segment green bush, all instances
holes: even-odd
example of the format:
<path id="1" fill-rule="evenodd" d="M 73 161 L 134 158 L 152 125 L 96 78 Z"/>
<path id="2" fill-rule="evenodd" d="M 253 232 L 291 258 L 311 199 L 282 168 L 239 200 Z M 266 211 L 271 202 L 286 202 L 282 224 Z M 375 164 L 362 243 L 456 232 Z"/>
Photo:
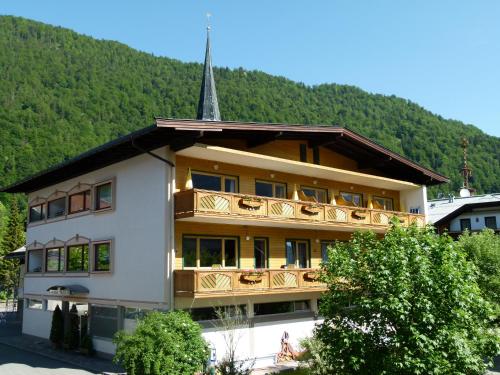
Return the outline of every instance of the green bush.
<path id="1" fill-rule="evenodd" d="M 344 243 L 338 243 L 329 249 L 329 262 L 325 263 L 322 276 L 329 288 L 321 299 L 320 310 L 326 321 L 315 331 L 315 336 L 322 343 L 321 360 L 330 366 L 333 374 L 481 374 L 485 372 L 486 366 L 484 359 L 490 359 L 499 352 L 499 338 L 491 329 L 491 306 L 483 297 L 477 282 L 475 266 L 467 260 L 467 254 L 450 237 L 437 235 L 431 228 L 419 229 L 415 227 L 405 228 L 394 225 L 382 240 L 371 232 L 355 233 L 351 241 Z"/>
<path id="2" fill-rule="evenodd" d="M 119 332 L 115 335 L 114 342 L 117 346 L 114 362 L 121 364 L 126 370 L 129 375 L 140 375 L 149 374 L 153 375 L 168 374 L 193 374 L 197 371 L 201 371 L 209 356 L 208 346 L 201 334 L 202 333 L 200 325 L 192 321 L 188 313 L 181 311 L 176 311 L 167 313 L 153 312 L 140 320 L 134 333 Z"/>
<path id="3" fill-rule="evenodd" d="M 52 343 L 57 346 L 60 347 L 63 341 L 64 337 L 64 321 L 63 314 L 58 304 L 53 313 L 52 320 L 51 329 L 49 338 Z"/>
<path id="4" fill-rule="evenodd" d="M 458 243 L 461 248 L 465 251 L 469 259 L 474 262 L 478 269 L 478 284 L 486 298 L 495 305 L 497 320 L 500 320 L 500 236 L 496 235 L 494 231 L 489 228 L 479 233 L 472 234 L 467 232 L 460 236 Z"/>

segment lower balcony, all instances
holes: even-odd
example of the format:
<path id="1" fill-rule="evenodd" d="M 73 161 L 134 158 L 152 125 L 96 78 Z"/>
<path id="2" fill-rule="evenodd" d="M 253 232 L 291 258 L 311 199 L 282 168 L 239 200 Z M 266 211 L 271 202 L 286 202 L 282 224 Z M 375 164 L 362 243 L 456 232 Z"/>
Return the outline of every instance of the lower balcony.
<path id="1" fill-rule="evenodd" d="M 374 209 L 317 203 L 230 193 L 192 189 L 175 193 L 175 219 L 182 220 L 239 225 L 273 226 L 308 229 L 333 230 L 341 230 L 348 231 L 365 228 L 379 232 L 383 232 L 389 227 L 391 218 L 396 217 L 405 226 L 412 224 L 419 226 L 425 226 L 425 215 Z"/>
<path id="2" fill-rule="evenodd" d="M 296 292 L 301 292 L 322 291 L 326 290 L 325 285 L 318 280 L 318 270 L 310 269 L 267 269 L 261 270 L 221 269 L 199 270 L 178 270 L 174 271 L 174 288 L 176 297 L 208 298 L 218 296 L 228 296 L 262 294 L 274 294 Z"/>

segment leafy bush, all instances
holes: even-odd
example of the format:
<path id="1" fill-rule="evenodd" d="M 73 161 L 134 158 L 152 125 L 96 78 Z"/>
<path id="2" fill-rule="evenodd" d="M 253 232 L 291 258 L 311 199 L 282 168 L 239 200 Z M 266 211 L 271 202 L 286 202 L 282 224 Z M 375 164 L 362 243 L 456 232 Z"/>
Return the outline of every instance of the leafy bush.
<path id="1" fill-rule="evenodd" d="M 61 310 L 58 304 L 53 312 L 51 328 L 49 339 L 55 345 L 59 347 L 62 343 L 64 338 L 64 323 L 63 314 Z"/>
<path id="2" fill-rule="evenodd" d="M 325 345 L 319 340 L 313 337 L 311 338 L 306 338 L 301 340 L 300 345 L 304 350 L 299 357 L 298 360 L 301 363 L 305 363 L 305 366 L 301 365 L 300 368 L 306 371 L 312 375 L 329 375 L 335 372 L 334 371 L 333 366 L 327 362 L 322 354 L 325 349 Z"/>
<path id="3" fill-rule="evenodd" d="M 119 332 L 115 335 L 114 342 L 117 346 L 114 362 L 121 364 L 126 370 L 129 375 L 138 375 L 149 374 L 153 375 L 168 374 L 192 374 L 202 369 L 208 358 L 209 353 L 207 344 L 202 337 L 200 325 L 192 321 L 188 313 L 181 311 L 176 311 L 167 313 L 153 312 L 139 321 L 134 333 Z"/>
<path id="4" fill-rule="evenodd" d="M 337 244 L 329 250 L 329 262 L 325 263 L 322 277 L 329 287 L 321 301 L 320 310 L 325 319 L 324 323 L 315 331 L 315 335 L 322 345 L 320 356 L 321 361 L 331 366 L 334 374 L 482 374 L 487 369 L 483 359 L 490 358 L 499 352 L 500 339 L 490 328 L 492 307 L 483 297 L 476 279 L 476 268 L 467 258 L 467 254 L 449 236 L 438 236 L 431 228 L 419 229 L 415 227 L 404 228 L 395 224 L 381 241 L 373 232 L 355 233 L 351 241 Z"/>
<path id="5" fill-rule="evenodd" d="M 479 272 L 477 281 L 485 297 L 495 305 L 497 319 L 500 319 L 500 236 L 496 235 L 494 231 L 489 228 L 481 232 L 472 234 L 467 231 L 459 237 L 458 243 L 466 253 L 469 259 L 473 261 L 477 267 Z"/>

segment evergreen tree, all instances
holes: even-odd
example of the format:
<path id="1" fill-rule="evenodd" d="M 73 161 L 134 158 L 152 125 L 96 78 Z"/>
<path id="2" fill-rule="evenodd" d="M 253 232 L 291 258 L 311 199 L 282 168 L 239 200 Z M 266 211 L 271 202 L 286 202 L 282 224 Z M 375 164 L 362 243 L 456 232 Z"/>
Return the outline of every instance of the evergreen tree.
<path id="1" fill-rule="evenodd" d="M 19 277 L 19 260 L 9 260 L 2 258 L 7 254 L 21 247 L 25 244 L 25 237 L 23 220 L 22 220 L 17 202 L 17 201 L 13 195 L 10 202 L 10 210 L 0 249 L 0 289 L 7 291 L 11 291 L 18 285 Z"/>
<path id="2" fill-rule="evenodd" d="M 64 321 L 63 314 L 58 304 L 53 312 L 51 329 L 49 339 L 55 346 L 60 347 L 62 343 L 64 336 Z"/>
<path id="3" fill-rule="evenodd" d="M 73 304 L 69 312 L 69 317 L 70 321 L 69 326 L 69 345 L 71 349 L 75 349 L 79 347 L 80 342 L 79 337 L 80 339 L 80 323 L 77 309 L 76 304 Z"/>

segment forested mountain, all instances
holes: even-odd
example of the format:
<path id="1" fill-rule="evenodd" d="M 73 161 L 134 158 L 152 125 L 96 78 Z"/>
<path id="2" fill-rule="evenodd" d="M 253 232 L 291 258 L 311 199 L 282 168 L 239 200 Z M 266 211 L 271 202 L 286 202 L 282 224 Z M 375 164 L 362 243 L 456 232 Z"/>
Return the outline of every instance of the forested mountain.
<path id="1" fill-rule="evenodd" d="M 153 116 L 195 118 L 202 68 L 200 64 L 182 62 L 137 51 L 117 42 L 96 40 L 69 30 L 15 17 L 0 16 L 0 182 L 3 186 L 125 133 L 152 124 Z M 356 87 L 332 84 L 309 86 L 260 72 L 241 69 L 216 68 L 215 72 L 221 113 L 224 120 L 318 124 L 336 124 L 348 127 L 413 160 L 451 177 L 452 185 L 439 187 L 441 191 L 456 191 L 460 184 L 459 168 L 461 164 L 460 138 L 464 136 L 470 140 L 470 165 L 474 171 L 473 186 L 480 192 L 500 191 L 500 138 L 490 136 L 473 126 L 442 118 L 407 100 L 391 96 L 370 94 Z"/>

